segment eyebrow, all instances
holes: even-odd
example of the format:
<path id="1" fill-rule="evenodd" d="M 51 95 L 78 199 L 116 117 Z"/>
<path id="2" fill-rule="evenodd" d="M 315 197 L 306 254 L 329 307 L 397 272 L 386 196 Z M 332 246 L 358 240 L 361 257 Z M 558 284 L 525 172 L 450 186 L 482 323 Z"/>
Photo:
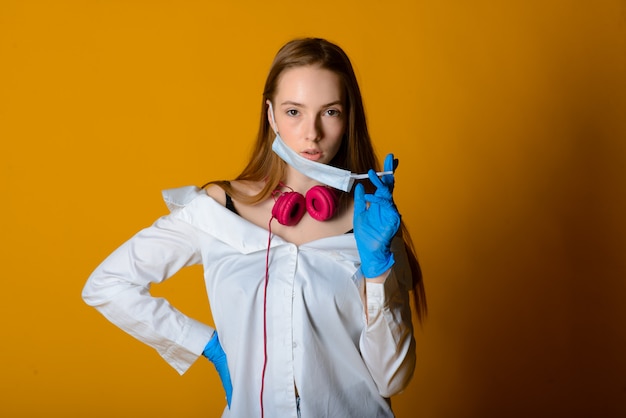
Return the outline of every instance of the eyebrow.
<path id="1" fill-rule="evenodd" d="M 285 101 L 280 104 L 282 106 L 287 105 L 291 105 L 299 107 L 305 107 L 305 105 L 294 101 L 288 101 L 290 100 L 286 101 Z M 343 105 L 342 101 L 341 100 L 337 100 L 323 105 L 320 107 L 327 107 L 337 105 Z"/>

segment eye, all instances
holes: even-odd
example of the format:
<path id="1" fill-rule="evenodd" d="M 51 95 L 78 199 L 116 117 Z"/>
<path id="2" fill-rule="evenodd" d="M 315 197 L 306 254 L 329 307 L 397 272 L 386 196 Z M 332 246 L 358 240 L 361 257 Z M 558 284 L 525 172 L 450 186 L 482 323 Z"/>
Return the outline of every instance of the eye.
<path id="1" fill-rule="evenodd" d="M 334 117 L 338 117 L 342 114 L 341 113 L 338 109 L 329 109 L 325 112 L 328 116 Z"/>
<path id="2" fill-rule="evenodd" d="M 290 109 L 286 111 L 286 114 L 289 116 L 295 116 L 299 115 L 299 111 L 296 109 Z"/>

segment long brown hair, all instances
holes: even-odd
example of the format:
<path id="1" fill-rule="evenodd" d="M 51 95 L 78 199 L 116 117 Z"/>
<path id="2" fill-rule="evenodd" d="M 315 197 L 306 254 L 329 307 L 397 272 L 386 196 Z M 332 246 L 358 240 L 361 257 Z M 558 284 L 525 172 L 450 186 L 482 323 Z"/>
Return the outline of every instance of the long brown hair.
<path id="1" fill-rule="evenodd" d="M 238 191 L 232 187 L 228 181 L 216 181 L 207 184 L 217 184 L 236 199 L 249 204 L 259 203 L 270 197 L 284 176 L 285 164 L 271 149 L 274 134 L 267 117 L 268 101 L 273 101 L 282 74 L 289 69 L 306 66 L 315 66 L 332 71 L 339 76 L 345 98 L 346 130 L 339 151 L 329 164 L 358 173 L 366 173 L 370 168 L 379 171 L 379 164 L 373 148 L 367 125 L 361 93 L 350 59 L 340 47 L 326 40 L 318 38 L 304 38 L 290 41 L 279 50 L 269 70 L 263 93 L 258 134 L 249 162 L 235 180 L 259 182 L 264 182 L 264 187 L 258 194 L 250 196 Z M 405 242 L 413 277 L 414 298 L 417 315 L 420 320 L 427 314 L 426 301 L 421 272 L 409 233 L 403 222 L 401 228 L 403 238 Z M 341 198 L 345 201 L 352 198 L 351 194 L 344 193 Z M 364 185 L 368 191 L 372 191 L 372 185 L 367 180 Z"/>

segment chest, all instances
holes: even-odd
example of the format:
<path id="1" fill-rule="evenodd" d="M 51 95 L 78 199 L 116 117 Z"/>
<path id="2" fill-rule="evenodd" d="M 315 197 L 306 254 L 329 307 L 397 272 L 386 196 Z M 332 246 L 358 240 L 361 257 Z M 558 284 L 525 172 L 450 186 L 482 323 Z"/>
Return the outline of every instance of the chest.
<path id="1" fill-rule="evenodd" d="M 297 224 L 291 226 L 283 225 L 276 220 L 272 215 L 272 210 L 274 205 L 274 201 L 270 199 L 260 204 L 251 206 L 238 204 L 237 209 L 240 216 L 250 222 L 266 230 L 288 242 L 299 246 L 314 241 L 343 234 L 352 230 L 352 219 L 353 213 L 352 206 L 344 208 L 340 208 L 332 218 L 324 221 L 319 221 L 315 219 L 306 211 L 303 216 Z"/>
<path id="2" fill-rule="evenodd" d="M 245 253 L 224 243 L 213 241 L 204 248 L 203 260 L 205 277 L 209 291 L 223 292 L 226 287 L 232 292 L 242 292 L 246 289 L 252 289 L 245 292 L 257 293 L 264 281 L 267 272 L 273 285 L 291 288 L 299 287 L 307 289 L 315 287 L 317 292 L 322 288 L 329 289 L 329 293 L 334 293 L 347 283 L 352 283 L 359 274 L 360 261 L 352 233 L 338 236 L 324 238 L 298 246 L 279 237 L 272 238 L 270 247 L 260 245 L 253 251 Z"/>

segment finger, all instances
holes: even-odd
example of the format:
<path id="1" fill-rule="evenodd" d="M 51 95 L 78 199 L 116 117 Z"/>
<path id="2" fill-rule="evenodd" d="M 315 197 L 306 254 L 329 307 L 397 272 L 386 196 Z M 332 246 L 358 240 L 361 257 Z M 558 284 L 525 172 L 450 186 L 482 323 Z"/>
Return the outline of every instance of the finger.
<path id="1" fill-rule="evenodd" d="M 375 193 L 377 196 L 388 199 L 392 199 L 392 191 L 394 179 L 393 180 L 393 175 L 387 175 L 383 176 L 383 179 L 379 178 L 375 172 L 370 169 L 368 173 L 370 181 L 374 184 L 377 189 Z M 386 176 L 387 178 L 387 182 L 383 181 Z"/>
<path id="2" fill-rule="evenodd" d="M 354 217 L 366 210 L 365 192 L 364 187 L 361 183 L 357 183 L 355 187 L 354 196 Z"/>
<path id="3" fill-rule="evenodd" d="M 366 202 L 370 204 L 370 208 L 372 204 L 373 205 L 378 205 L 382 207 L 393 207 L 394 205 L 393 200 L 389 197 L 392 195 L 386 196 L 381 196 L 373 194 L 366 194 L 364 197 Z"/>
<path id="4" fill-rule="evenodd" d="M 378 189 L 385 186 L 381 180 L 373 169 L 368 170 L 368 177 L 374 186 Z"/>
<path id="5" fill-rule="evenodd" d="M 394 172 L 397 167 L 399 161 L 396 159 L 394 159 L 394 155 L 390 152 L 386 157 L 384 163 L 384 171 L 390 171 Z M 384 175 L 381 179 L 384 184 L 392 191 L 395 183 L 395 179 L 393 175 Z"/>
<path id="6" fill-rule="evenodd" d="M 384 171 L 395 171 L 396 166 L 397 168 L 397 163 L 395 163 L 399 160 L 394 159 L 394 155 L 392 153 L 388 153 L 390 154 L 387 154 L 385 159 L 384 162 Z"/>

